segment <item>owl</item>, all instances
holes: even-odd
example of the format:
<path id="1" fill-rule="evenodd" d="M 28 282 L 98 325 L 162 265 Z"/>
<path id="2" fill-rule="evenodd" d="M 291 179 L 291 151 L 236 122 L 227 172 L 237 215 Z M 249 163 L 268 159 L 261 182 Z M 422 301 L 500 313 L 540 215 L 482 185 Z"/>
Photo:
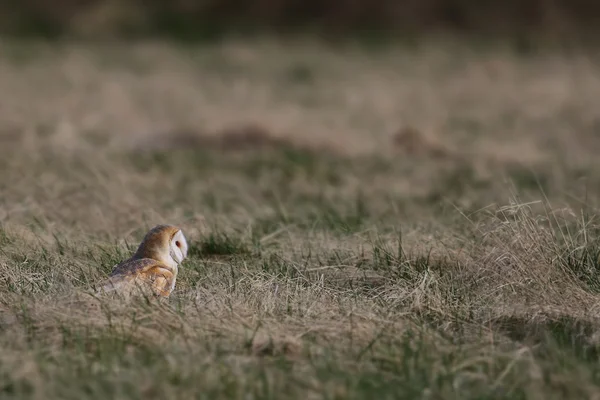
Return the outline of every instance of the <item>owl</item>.
<path id="1" fill-rule="evenodd" d="M 168 298 L 174 289 L 178 272 L 178 267 L 187 256 L 188 246 L 186 239 L 183 233 L 178 227 L 170 225 L 157 225 L 148 232 L 132 257 L 114 266 L 107 283 L 101 288 L 105 292 L 115 291 L 127 295 L 131 294 L 133 289 L 139 289 L 143 292 L 153 294 L 160 297 Z"/>

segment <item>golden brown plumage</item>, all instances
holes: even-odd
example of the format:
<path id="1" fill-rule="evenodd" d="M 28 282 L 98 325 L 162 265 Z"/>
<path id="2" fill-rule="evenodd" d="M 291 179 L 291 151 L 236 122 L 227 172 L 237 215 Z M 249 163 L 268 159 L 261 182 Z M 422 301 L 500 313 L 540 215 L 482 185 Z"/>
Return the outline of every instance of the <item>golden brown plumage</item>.
<path id="1" fill-rule="evenodd" d="M 168 297 L 174 289 L 179 265 L 187 255 L 188 245 L 185 237 L 178 227 L 170 225 L 158 225 L 149 231 L 133 256 L 114 267 L 107 284 L 102 288 L 105 292 L 116 291 L 125 294 L 131 294 L 132 290 L 139 289 L 143 293 L 152 293 L 157 296 Z"/>

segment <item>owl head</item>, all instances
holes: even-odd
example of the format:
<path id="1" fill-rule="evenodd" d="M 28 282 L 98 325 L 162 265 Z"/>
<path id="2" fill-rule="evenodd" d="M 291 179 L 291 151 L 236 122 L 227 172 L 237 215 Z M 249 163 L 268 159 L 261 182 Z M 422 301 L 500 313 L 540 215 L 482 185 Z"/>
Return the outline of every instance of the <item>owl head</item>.
<path id="1" fill-rule="evenodd" d="M 157 225 L 148 232 L 139 246 L 133 258 L 148 258 L 156 260 L 172 266 L 177 266 L 186 258 L 188 250 L 188 246 L 186 238 L 180 228 L 172 225 Z"/>

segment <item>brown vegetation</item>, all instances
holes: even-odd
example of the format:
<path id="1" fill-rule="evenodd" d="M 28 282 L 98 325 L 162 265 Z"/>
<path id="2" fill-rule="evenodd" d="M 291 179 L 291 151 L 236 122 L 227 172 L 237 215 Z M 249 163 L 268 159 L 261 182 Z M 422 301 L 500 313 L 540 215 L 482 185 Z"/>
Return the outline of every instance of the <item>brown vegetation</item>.
<path id="1" fill-rule="evenodd" d="M 466 47 L 424 43 L 418 50 L 392 49 L 375 53 L 358 48 L 331 49 L 310 41 L 292 44 L 263 40 L 254 42 L 235 42 L 184 50 L 153 43 L 131 45 L 2 43 L 0 70 L 0 342 L 0 397 L 43 399 L 168 398 L 301 399 L 428 398 L 436 399 L 593 398 L 599 395 L 600 226 L 598 222 L 600 183 L 597 94 L 600 90 L 595 54 L 549 52 L 522 57 L 501 48 L 479 52 Z M 144 298 L 130 303 L 89 295 L 117 263 L 131 255 L 146 229 L 161 222 L 181 225 L 190 243 L 189 257 L 183 264 L 173 296 L 163 303 Z"/>
<path id="2" fill-rule="evenodd" d="M 167 132 L 159 132 L 149 137 L 143 137 L 137 142 L 132 145 L 137 149 L 144 149 L 148 151 L 161 151 L 181 149 L 194 149 L 208 151 L 218 151 L 222 152 L 241 151 L 279 150 L 292 149 L 311 151 L 308 147 L 304 148 L 290 140 L 289 137 L 276 136 L 264 127 L 254 124 L 223 128 L 215 132 L 207 133 L 200 132 L 189 129 L 180 129 Z"/>

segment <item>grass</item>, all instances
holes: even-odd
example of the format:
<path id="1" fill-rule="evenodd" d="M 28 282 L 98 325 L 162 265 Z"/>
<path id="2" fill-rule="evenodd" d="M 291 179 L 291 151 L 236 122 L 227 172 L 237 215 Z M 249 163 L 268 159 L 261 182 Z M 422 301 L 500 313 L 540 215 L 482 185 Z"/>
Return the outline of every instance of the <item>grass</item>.
<path id="1" fill-rule="evenodd" d="M 25 399 L 178 398 L 310 399 L 415 398 L 446 399 L 591 399 L 599 396 L 598 309 L 600 240 L 597 207 L 600 198 L 596 133 L 598 70 L 594 54 L 543 53 L 522 58 L 501 48 L 479 52 L 454 44 L 428 43 L 416 49 L 388 48 L 375 54 L 353 47 L 328 48 L 313 42 L 278 43 L 268 40 L 181 49 L 154 43 L 109 46 L 83 43 L 37 44 L 27 56 L 1 60 L 0 161 L 0 397 Z M 138 299 L 130 303 L 88 295 L 117 263 L 130 255 L 149 228 L 158 223 L 178 223 L 187 235 L 191 251 L 181 270 L 175 292 L 168 300 Z"/>

